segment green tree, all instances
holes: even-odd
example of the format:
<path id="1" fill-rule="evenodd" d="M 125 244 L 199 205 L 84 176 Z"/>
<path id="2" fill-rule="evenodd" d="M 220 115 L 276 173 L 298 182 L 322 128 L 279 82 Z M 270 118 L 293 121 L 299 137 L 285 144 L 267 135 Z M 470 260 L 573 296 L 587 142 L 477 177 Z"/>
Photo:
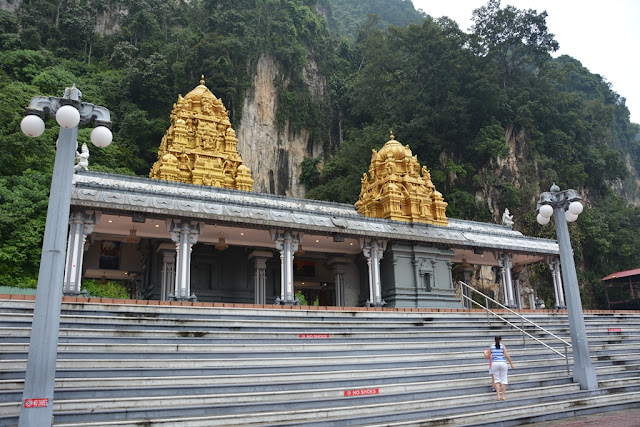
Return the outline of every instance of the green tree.
<path id="1" fill-rule="evenodd" d="M 474 10 L 472 18 L 473 24 L 472 29 L 477 41 L 477 50 L 480 55 L 485 55 L 501 69 L 503 76 L 502 87 L 507 87 L 526 66 L 540 65 L 547 59 L 549 52 L 558 51 L 559 45 L 554 39 L 554 35 L 549 33 L 546 23 L 547 11 L 538 14 L 536 10 L 520 10 L 512 6 L 500 7 L 500 0 L 490 0 L 487 5 Z"/>
<path id="2" fill-rule="evenodd" d="M 29 286 L 34 287 L 37 282 L 38 269 L 41 252 L 41 247 L 48 202 L 48 189 L 50 182 L 50 174 L 27 170 L 21 174 L 9 177 L 0 177 L 0 238 L 2 242 L 0 246 L 0 285 L 11 286 Z"/>
<path id="3" fill-rule="evenodd" d="M 331 29 L 336 32 L 339 32 L 352 39 L 355 38 L 360 27 L 364 24 L 370 15 L 374 15 L 378 17 L 377 24 L 380 29 L 384 29 L 391 25 L 401 27 L 405 27 L 409 24 L 419 24 L 428 16 L 420 11 L 416 11 L 410 0 L 331 0 L 332 6 L 332 11 Z"/>

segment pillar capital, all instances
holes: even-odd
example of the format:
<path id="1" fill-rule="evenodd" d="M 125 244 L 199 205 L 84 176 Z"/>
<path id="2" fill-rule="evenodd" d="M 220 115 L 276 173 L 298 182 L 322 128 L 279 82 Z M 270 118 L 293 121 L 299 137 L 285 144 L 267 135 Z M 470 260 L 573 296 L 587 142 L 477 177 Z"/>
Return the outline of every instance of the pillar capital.
<path id="1" fill-rule="evenodd" d="M 281 230 L 270 230 L 271 236 L 275 243 L 278 250 L 283 250 L 285 244 L 291 244 L 294 252 L 298 250 L 298 245 L 302 242 L 302 238 L 303 234 L 297 231 Z"/>
<path id="2" fill-rule="evenodd" d="M 366 258 L 370 258 L 373 256 L 372 251 L 379 252 L 380 258 L 386 249 L 387 244 L 387 240 L 374 238 L 360 238 L 359 240 L 360 246 L 363 252 L 363 254 Z"/>
<path id="3" fill-rule="evenodd" d="M 505 252 L 499 252 L 495 254 L 496 261 L 497 260 L 499 265 L 504 268 L 511 268 L 511 264 L 513 260 L 513 256 L 511 253 Z"/>
<path id="4" fill-rule="evenodd" d="M 353 261 L 346 257 L 332 257 L 327 260 L 326 264 L 332 267 L 335 272 L 338 268 L 344 270 L 345 267 L 353 263 Z"/>
<path id="5" fill-rule="evenodd" d="M 545 258 L 545 262 L 546 262 L 550 270 L 553 271 L 558 268 L 560 264 L 560 260 L 559 257 L 555 256 L 550 256 Z"/>
<path id="6" fill-rule="evenodd" d="M 270 259 L 274 256 L 273 252 L 269 251 L 256 250 L 252 252 L 248 255 L 248 259 L 260 259 L 258 258 Z"/>
<path id="7" fill-rule="evenodd" d="M 181 238 L 180 235 L 189 234 L 189 242 L 193 244 L 197 243 L 198 238 L 204 225 L 199 222 L 195 221 L 184 221 L 176 219 L 165 220 L 167 231 L 171 233 L 171 237 L 174 242 L 179 243 Z"/>

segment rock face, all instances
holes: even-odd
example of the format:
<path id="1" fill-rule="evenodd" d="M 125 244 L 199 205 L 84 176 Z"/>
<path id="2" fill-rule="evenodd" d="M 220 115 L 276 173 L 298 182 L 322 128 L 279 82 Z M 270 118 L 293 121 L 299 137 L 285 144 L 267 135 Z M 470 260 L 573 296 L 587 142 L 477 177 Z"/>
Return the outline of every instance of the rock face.
<path id="1" fill-rule="evenodd" d="M 104 10 L 96 12 L 96 24 L 95 31 L 102 36 L 110 35 L 121 30 L 119 21 L 121 17 L 128 14 L 128 11 L 119 9 L 116 5 L 104 4 Z"/>
<path id="2" fill-rule="evenodd" d="M 16 12 L 20 6 L 21 2 L 17 0 L 0 0 L 0 9 L 5 10 L 9 12 Z"/>
<path id="3" fill-rule="evenodd" d="M 500 207 L 499 202 L 503 197 L 500 188 L 506 185 L 509 185 L 515 188 L 521 188 L 526 182 L 526 178 L 521 172 L 520 167 L 529 163 L 527 141 L 526 135 L 524 131 L 516 131 L 512 126 L 508 126 L 505 132 L 505 142 L 509 149 L 509 154 L 503 158 L 500 157 L 492 159 L 490 165 L 485 169 L 481 171 L 483 186 L 482 188 L 476 191 L 475 196 L 476 200 L 487 204 L 488 208 L 492 215 L 494 222 L 501 223 L 501 216 L 505 207 Z M 516 206 L 507 206 L 507 208 L 514 209 Z M 541 190 L 546 192 L 546 188 Z M 532 204 L 536 200 L 531 200 Z"/>
<path id="4" fill-rule="evenodd" d="M 281 130 L 276 123 L 276 112 L 278 107 L 276 81 L 279 71 L 277 62 L 269 55 L 263 53 L 258 60 L 252 86 L 247 92 L 244 101 L 240 123 L 237 134 L 239 142 L 237 148 L 246 165 L 252 172 L 254 180 L 253 191 L 296 197 L 304 197 L 305 189 L 299 180 L 302 162 L 305 156 L 314 157 L 322 154 L 322 146 L 309 146 L 310 136 L 308 130 L 292 133 L 286 123 Z M 324 92 L 324 78 L 317 73 L 314 62 L 310 62 L 304 73 L 306 83 L 313 96 L 322 96 Z"/>

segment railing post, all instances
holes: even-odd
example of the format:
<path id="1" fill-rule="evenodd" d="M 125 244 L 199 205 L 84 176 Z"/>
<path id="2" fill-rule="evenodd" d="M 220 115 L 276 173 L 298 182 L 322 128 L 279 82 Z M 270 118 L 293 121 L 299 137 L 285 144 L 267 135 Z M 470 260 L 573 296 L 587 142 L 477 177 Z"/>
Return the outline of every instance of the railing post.
<path id="1" fill-rule="evenodd" d="M 490 327 L 490 318 L 488 308 L 488 300 L 486 296 L 485 298 L 485 306 L 487 317 L 487 322 Z"/>
<path id="2" fill-rule="evenodd" d="M 523 347 L 527 348 L 526 347 L 526 337 L 524 331 L 523 319 L 521 317 L 521 327 L 523 342 Z"/>
<path id="3" fill-rule="evenodd" d="M 564 344 L 565 355 L 566 367 L 567 371 L 567 375 L 569 376 L 571 375 L 570 370 L 568 357 L 567 346 L 568 345 Z"/>

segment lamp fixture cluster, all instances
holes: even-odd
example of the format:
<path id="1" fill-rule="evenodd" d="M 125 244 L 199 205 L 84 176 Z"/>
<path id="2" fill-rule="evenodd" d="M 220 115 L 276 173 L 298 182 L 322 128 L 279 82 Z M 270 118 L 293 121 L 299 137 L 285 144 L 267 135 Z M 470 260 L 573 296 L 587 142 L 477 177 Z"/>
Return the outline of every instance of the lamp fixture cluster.
<path id="1" fill-rule="evenodd" d="M 96 126 L 91 133 L 90 139 L 93 144 L 100 148 L 107 147 L 112 141 L 112 133 L 109 128 L 110 124 L 108 111 L 104 108 L 81 102 L 81 92 L 74 86 L 66 89 L 64 98 L 48 97 L 35 97 L 26 109 L 28 114 L 22 119 L 20 126 L 23 133 L 30 137 L 39 137 L 44 133 L 45 127 L 44 119 L 46 110 L 55 117 L 57 123 L 63 128 L 72 129 L 90 120 L 95 118 Z"/>
<path id="2" fill-rule="evenodd" d="M 572 189 L 561 191 L 559 187 L 554 183 L 549 192 L 542 193 L 538 202 L 538 209 L 537 222 L 542 225 L 548 224 L 552 215 L 554 214 L 554 209 L 557 208 L 564 210 L 564 214 L 567 222 L 572 222 L 576 221 L 579 215 L 583 210 L 583 206 L 580 201 L 581 199 L 576 190 Z"/>

